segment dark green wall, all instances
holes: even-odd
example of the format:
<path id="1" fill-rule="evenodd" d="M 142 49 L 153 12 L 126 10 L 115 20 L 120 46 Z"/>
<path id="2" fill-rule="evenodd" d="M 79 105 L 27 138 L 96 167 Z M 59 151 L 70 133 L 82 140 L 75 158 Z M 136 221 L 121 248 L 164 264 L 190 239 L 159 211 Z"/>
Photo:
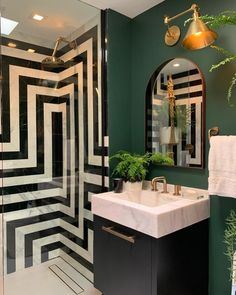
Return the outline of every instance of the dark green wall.
<path id="1" fill-rule="evenodd" d="M 212 64 L 217 62 L 222 57 L 216 51 L 210 48 L 206 48 L 198 51 L 188 51 L 181 46 L 181 41 L 176 47 L 168 47 L 164 44 L 163 37 L 167 28 L 163 23 L 163 16 L 167 14 L 171 16 L 191 6 L 192 1 L 188 0 L 184 0 L 178 1 L 178 6 L 174 0 L 166 0 L 166 1 L 135 18 L 132 23 L 132 44 L 133 48 L 132 53 L 132 120 L 131 124 L 132 132 L 132 150 L 138 152 L 144 152 L 145 134 L 144 126 L 145 92 L 148 81 L 154 70 L 166 60 L 176 57 L 186 57 L 198 64 L 205 77 L 206 83 L 206 130 L 214 126 L 219 126 L 222 134 L 231 134 L 236 133 L 236 108 L 230 108 L 226 102 L 226 95 L 229 79 L 233 71 L 232 67 L 225 67 L 223 72 L 222 70 L 209 73 L 209 69 Z M 193 185 L 196 187 L 207 187 L 207 170 L 202 171 L 181 169 L 155 167 L 153 175 L 165 174 L 170 183 L 174 183 L 178 182 L 182 184 Z M 198 3 L 201 8 L 202 13 L 212 14 L 229 9 L 236 9 L 236 1 L 229 0 L 223 1 L 222 0 L 210 1 L 199 0 Z M 236 29 L 225 28 L 219 32 L 220 36 L 218 44 L 222 44 L 226 47 L 232 49 L 236 45 L 235 38 L 231 36 L 236 33 Z M 179 24 L 182 29 L 182 38 L 187 30 L 183 25 L 185 19 L 191 15 L 177 19 L 175 24 Z M 208 141 L 207 143 L 206 156 L 208 149 Z"/>
<path id="2" fill-rule="evenodd" d="M 140 15 L 131 21 L 127 18 L 111 11 L 108 14 L 108 28 L 110 44 L 108 48 L 108 67 L 110 71 L 108 75 L 108 98 L 109 102 L 110 145 L 110 151 L 114 152 L 118 149 L 127 149 L 131 151 L 143 153 L 145 144 L 145 92 L 148 81 L 154 70 L 166 60 L 176 57 L 185 57 L 198 64 L 205 78 L 206 86 L 206 131 L 214 126 L 219 126 L 221 134 L 236 134 L 236 107 L 232 108 L 227 105 L 226 95 L 230 78 L 235 71 L 236 66 L 228 65 L 214 73 L 209 73 L 209 68 L 223 57 L 211 48 L 195 51 L 187 51 L 179 44 L 174 47 L 167 47 L 164 43 L 163 39 L 166 29 L 163 23 L 163 16 L 167 14 L 171 16 L 190 7 L 193 2 L 189 0 L 174 1 L 167 0 L 157 6 Z M 223 234 L 225 227 L 225 219 L 231 208 L 236 208 L 236 201 L 231 199 L 212 197 L 211 202 L 210 235 L 210 295 L 223 295 L 230 294 L 230 287 L 227 258 L 224 254 Z M 208 171 L 207 166 L 207 159 L 209 146 L 206 132 L 206 149 L 205 148 L 206 169 L 200 170 L 194 169 L 172 168 L 156 166 L 148 177 L 165 175 L 169 183 L 178 183 L 184 185 L 203 188 L 207 188 Z M 227 10 L 236 10 L 236 1 L 228 0 L 223 0 L 208 1 L 200 0 L 196 3 L 201 7 L 202 14 L 215 14 Z M 217 44 L 235 52 L 236 44 L 235 38 L 236 28 L 230 26 L 218 30 L 219 36 Z M 184 21 L 188 16 L 177 19 L 174 24 L 179 24 L 182 29 L 182 37 L 187 30 L 183 26 Z M 236 106 L 236 91 L 234 91 L 235 104 Z"/>
<path id="3" fill-rule="evenodd" d="M 144 152 L 144 147 L 145 133 L 144 126 L 145 92 L 148 81 L 154 70 L 166 60 L 176 57 L 185 57 L 198 64 L 204 75 L 206 84 L 206 130 L 214 126 L 219 126 L 222 134 L 236 134 L 236 107 L 233 108 L 229 107 L 226 101 L 226 94 L 230 78 L 235 71 L 236 67 L 231 65 L 225 67 L 212 73 L 208 73 L 211 65 L 217 62 L 223 57 L 211 48 L 207 48 L 197 51 L 187 51 L 179 44 L 174 47 L 168 47 L 164 44 L 163 39 L 166 28 L 163 24 L 163 16 L 167 14 L 171 16 L 191 6 L 192 1 L 186 0 L 178 1 L 178 6 L 174 0 L 166 0 L 166 1 L 135 18 L 132 23 L 132 104 L 131 108 L 132 112 L 131 131 L 132 129 L 132 151 L 137 152 Z M 226 257 L 223 253 L 225 252 L 225 246 L 223 242 L 223 237 L 225 226 L 225 219 L 231 208 L 236 208 L 236 200 L 214 197 L 211 201 L 210 236 L 210 295 L 223 295 L 230 294 L 231 285 L 229 281 L 228 264 Z M 164 174 L 170 183 L 178 183 L 189 186 L 207 188 L 208 172 L 207 168 L 202 170 L 176 169 L 171 168 L 155 167 L 149 177 Z M 222 11 L 229 10 L 236 10 L 236 1 L 229 0 L 221 1 L 223 0 L 208 1 L 200 0 L 197 2 L 200 7 L 203 14 L 216 14 Z M 218 31 L 219 37 L 217 44 L 235 52 L 236 42 L 236 28 L 227 26 Z M 182 37 L 185 33 L 187 28 L 183 28 L 184 16 L 174 23 L 182 27 Z M 206 147 L 205 151 L 206 167 L 207 167 L 207 158 L 209 146 L 206 131 Z M 236 91 L 234 91 L 235 105 L 236 103 Z"/>
<path id="4" fill-rule="evenodd" d="M 108 10 L 106 22 L 107 22 L 107 86 L 108 108 L 108 122 L 109 146 L 109 153 L 112 154 L 120 150 L 131 150 L 131 128 L 130 121 L 131 97 L 131 41 L 131 20 L 124 16 L 111 10 Z"/>

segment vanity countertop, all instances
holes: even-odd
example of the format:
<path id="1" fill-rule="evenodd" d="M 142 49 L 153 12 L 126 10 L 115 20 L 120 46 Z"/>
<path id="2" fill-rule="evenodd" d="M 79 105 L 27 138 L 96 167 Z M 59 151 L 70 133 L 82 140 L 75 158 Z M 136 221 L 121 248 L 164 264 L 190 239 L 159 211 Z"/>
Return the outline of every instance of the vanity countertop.
<path id="1" fill-rule="evenodd" d="M 209 199 L 207 191 L 203 190 L 188 188 L 185 187 L 185 192 L 184 196 L 173 196 L 171 193 L 167 194 L 163 194 L 159 192 L 154 192 L 150 190 L 143 190 L 140 192 L 125 192 L 119 193 L 109 192 L 98 194 L 94 194 L 92 197 L 92 213 L 99 216 L 136 230 L 153 237 L 158 238 L 166 235 L 206 219 L 209 218 Z M 201 196 L 199 199 L 195 196 Z"/>

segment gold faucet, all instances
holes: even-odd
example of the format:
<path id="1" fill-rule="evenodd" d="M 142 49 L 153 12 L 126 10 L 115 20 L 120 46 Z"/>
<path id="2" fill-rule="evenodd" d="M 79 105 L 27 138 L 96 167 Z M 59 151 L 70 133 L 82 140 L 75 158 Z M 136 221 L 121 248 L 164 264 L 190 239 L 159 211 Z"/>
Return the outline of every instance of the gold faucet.
<path id="1" fill-rule="evenodd" d="M 167 188 L 167 182 L 165 176 L 160 176 L 158 177 L 154 177 L 151 182 L 152 190 L 154 191 L 158 191 L 157 186 L 157 182 L 158 182 L 162 181 L 163 183 L 163 189 L 162 193 L 168 193 Z"/>

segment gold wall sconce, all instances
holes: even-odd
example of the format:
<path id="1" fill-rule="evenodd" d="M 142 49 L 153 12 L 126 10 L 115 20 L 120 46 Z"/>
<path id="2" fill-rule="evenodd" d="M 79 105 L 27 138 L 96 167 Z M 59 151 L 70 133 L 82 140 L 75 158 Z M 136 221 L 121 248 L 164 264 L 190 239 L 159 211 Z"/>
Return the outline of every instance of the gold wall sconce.
<path id="1" fill-rule="evenodd" d="M 181 33 L 179 27 L 174 25 L 174 26 L 169 27 L 169 23 L 173 20 L 189 12 L 193 12 L 193 19 L 190 25 L 186 35 L 183 40 L 182 44 L 186 49 L 193 50 L 204 48 L 212 44 L 218 37 L 217 33 L 209 29 L 207 25 L 198 17 L 200 17 L 199 6 L 196 4 L 192 4 L 191 8 L 176 15 L 172 17 L 166 16 L 164 18 L 164 22 L 168 27 L 167 31 L 165 35 L 165 44 L 169 46 L 173 46 L 179 41 Z"/>

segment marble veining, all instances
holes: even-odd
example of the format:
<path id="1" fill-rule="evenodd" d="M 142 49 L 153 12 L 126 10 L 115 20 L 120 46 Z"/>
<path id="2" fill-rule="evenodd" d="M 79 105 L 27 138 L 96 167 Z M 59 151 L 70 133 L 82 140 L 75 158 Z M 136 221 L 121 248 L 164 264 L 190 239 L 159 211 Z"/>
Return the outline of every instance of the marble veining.
<path id="1" fill-rule="evenodd" d="M 140 194 L 140 192 L 132 194 L 125 192 L 119 193 L 109 192 L 98 194 L 94 194 L 92 197 L 92 213 L 136 230 L 156 238 L 161 237 L 191 225 L 203 220 L 209 218 L 209 199 L 207 191 L 196 189 L 183 187 L 181 191 L 186 192 L 181 196 L 173 196 L 173 186 L 168 185 L 169 194 L 163 194 L 160 192 L 153 192 L 149 190 L 143 190 Z M 146 198 L 146 201 L 142 201 L 141 198 Z M 201 195 L 200 199 L 196 198 Z M 196 196 L 192 193 L 195 192 Z M 166 201 L 160 201 L 161 199 Z"/>

